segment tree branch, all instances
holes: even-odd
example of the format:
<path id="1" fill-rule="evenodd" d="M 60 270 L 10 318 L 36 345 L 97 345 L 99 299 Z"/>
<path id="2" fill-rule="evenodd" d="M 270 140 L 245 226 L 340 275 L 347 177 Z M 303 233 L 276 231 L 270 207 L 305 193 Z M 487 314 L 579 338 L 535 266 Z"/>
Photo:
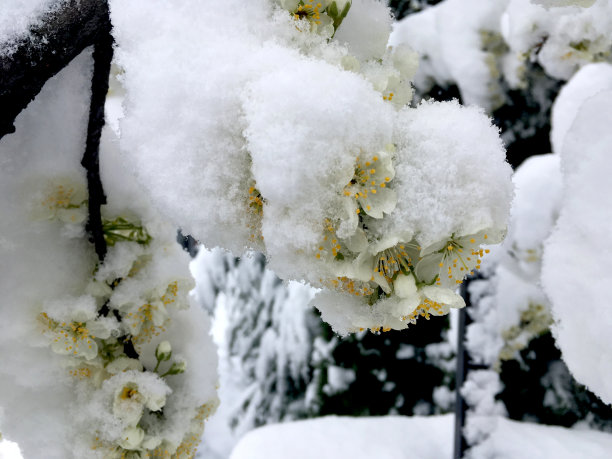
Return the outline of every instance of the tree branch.
<path id="1" fill-rule="evenodd" d="M 94 243 L 96 252 L 100 261 L 104 259 L 107 248 L 104 236 L 101 214 L 101 206 L 107 203 L 101 180 L 99 166 L 99 146 L 102 129 L 105 123 L 104 112 L 105 102 L 109 84 L 109 77 L 113 52 L 113 41 L 110 21 L 107 8 L 106 13 L 107 20 L 101 24 L 93 54 L 94 62 L 94 69 L 92 79 L 92 91 L 85 153 L 81 163 L 87 171 L 89 202 L 89 218 L 86 228 L 90 236 L 90 241 Z"/>
<path id="2" fill-rule="evenodd" d="M 17 116 L 34 98 L 40 91 L 47 80 L 56 74 L 88 46 L 95 44 L 110 28 L 107 0 L 67 0 L 57 10 L 45 14 L 37 24 L 31 27 L 27 34 L 8 43 L 0 43 L 0 49 L 10 46 L 16 50 L 9 55 L 0 54 L 0 129 L 0 139 L 5 135 L 15 131 L 14 121 Z"/>

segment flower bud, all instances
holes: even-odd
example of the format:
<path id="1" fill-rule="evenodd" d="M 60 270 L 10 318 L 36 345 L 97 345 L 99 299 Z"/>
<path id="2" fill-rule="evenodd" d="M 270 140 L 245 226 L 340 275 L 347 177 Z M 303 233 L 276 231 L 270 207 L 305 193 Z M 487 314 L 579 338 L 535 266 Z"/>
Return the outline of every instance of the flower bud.
<path id="1" fill-rule="evenodd" d="M 170 343 L 167 341 L 163 341 L 158 344 L 158 345 L 155 352 L 156 358 L 159 361 L 166 361 L 170 359 L 172 354 L 172 349 Z"/>
<path id="2" fill-rule="evenodd" d="M 129 427 L 123 431 L 121 439 L 118 443 L 123 449 L 129 450 L 133 450 L 138 448 L 141 444 L 143 440 L 145 435 L 144 430 L 136 426 L 132 426 L 134 427 Z"/>

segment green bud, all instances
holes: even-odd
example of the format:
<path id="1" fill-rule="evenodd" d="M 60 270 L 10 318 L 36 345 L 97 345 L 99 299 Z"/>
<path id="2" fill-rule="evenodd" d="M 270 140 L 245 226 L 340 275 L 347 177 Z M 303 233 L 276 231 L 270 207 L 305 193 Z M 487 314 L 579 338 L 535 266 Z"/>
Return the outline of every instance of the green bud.
<path id="1" fill-rule="evenodd" d="M 174 362 L 171 367 L 167 372 L 162 375 L 162 377 L 164 377 L 168 375 L 174 375 L 184 373 L 186 369 L 186 362 L 184 361 L 180 361 L 178 362 Z"/>

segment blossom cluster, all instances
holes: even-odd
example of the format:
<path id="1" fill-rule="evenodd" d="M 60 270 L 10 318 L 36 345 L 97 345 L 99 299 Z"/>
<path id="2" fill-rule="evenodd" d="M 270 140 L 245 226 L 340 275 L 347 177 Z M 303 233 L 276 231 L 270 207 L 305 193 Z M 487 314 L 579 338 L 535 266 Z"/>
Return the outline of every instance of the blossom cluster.
<path id="1" fill-rule="evenodd" d="M 91 50 L 86 51 L 45 84 L 40 94 L 16 120 L 16 132 L 0 140 L 0 188 L 5 199 L 0 204 L 4 218 L 0 224 L 0 259 L 7 269 L 0 280 L 4 294 L 0 327 L 0 350 L 3 357 L 0 381 L 1 431 L 19 444 L 25 457 L 86 457 L 90 458 L 193 457 L 206 419 L 216 407 L 216 352 L 207 331 L 210 323 L 205 313 L 191 304 L 189 293 L 194 284 L 188 268 L 190 258 L 176 242 L 176 227 L 159 215 L 123 165 L 114 132 L 108 128 L 103 131 L 100 152 L 100 167 L 107 203 L 101 207 L 102 231 L 108 250 L 103 262 L 98 259 L 85 228 L 90 212 L 85 169 L 81 166 L 89 106 L 92 62 Z M 59 109 L 63 117 L 51 116 Z"/>
<path id="2" fill-rule="evenodd" d="M 456 102 L 441 103 L 425 102 L 411 109 L 412 81 L 418 66 L 417 54 L 405 45 L 388 47 L 392 18 L 388 8 L 378 0 L 320 1 L 259 0 L 246 11 L 236 0 L 225 3 L 224 8 L 205 8 L 207 29 L 189 26 L 200 19 L 195 9 L 188 16 L 160 2 L 149 4 L 111 2 L 111 13 L 126 93 L 125 116 L 121 121 L 122 147 L 154 200 L 178 225 L 208 246 L 222 246 L 240 254 L 249 248 L 265 252 L 272 269 L 283 279 L 305 281 L 323 289 L 313 302 L 338 333 L 346 333 L 363 329 L 403 329 L 419 316 L 441 315 L 465 303 L 455 291 L 463 278 L 478 268 L 487 250 L 482 245 L 498 243 L 503 238 L 511 194 L 510 171 L 498 133 L 480 109 L 462 107 Z M 206 48 L 189 57 L 190 68 L 161 66 L 153 60 L 197 42 L 207 42 Z M 189 91 L 190 99 L 182 102 L 179 111 L 165 111 L 182 91 Z M 154 29 L 146 24 L 161 14 L 169 29 Z M 172 81 L 172 88 L 160 95 L 147 92 L 163 82 Z M 223 28 L 232 23 L 232 36 Z M 146 13 L 133 15 L 134 7 Z M 163 47 L 153 36 L 163 37 Z"/>
<path id="3" fill-rule="evenodd" d="M 438 5 L 403 19 L 395 28 L 392 43 L 407 43 L 427 58 L 416 78 L 419 89 L 426 91 L 435 83 L 445 86 L 451 83 L 457 84 L 465 102 L 478 104 L 490 110 L 498 108 L 506 102 L 505 88 L 517 90 L 525 89 L 539 79 L 542 71 L 548 76 L 558 80 L 569 80 L 574 73 L 587 64 L 611 60 L 612 42 L 611 3 L 607 0 L 507 0 L 496 2 L 484 0 L 446 0 Z M 464 22 L 455 20 L 468 8 L 471 12 Z M 534 97 L 545 98 L 541 94 Z"/>
<path id="4" fill-rule="evenodd" d="M 78 402 L 89 415 L 80 422 L 88 428 L 79 436 L 79 441 L 90 444 L 90 449 L 104 458 L 171 457 L 193 457 L 204 427 L 203 421 L 216 409 L 214 399 L 185 411 L 182 432 L 175 425 L 172 400 L 182 386 L 172 382 L 190 369 L 184 356 L 174 357 L 170 325 L 177 312 L 189 309 L 189 292 L 194 285 L 180 248 L 176 242 L 171 228 L 166 228 L 165 235 L 153 238 L 141 222 L 132 221 L 120 216 L 108 216 L 103 208 L 103 230 L 109 252 L 104 262 L 96 265 L 91 279 L 80 296 L 69 296 L 45 301 L 38 316 L 39 327 L 53 352 L 65 357 L 62 363 L 78 388 Z M 87 214 L 86 191 L 76 185 L 59 181 L 44 197 L 39 214 L 46 212 L 48 219 L 63 221 L 65 225 L 84 224 Z M 82 417 L 82 411 L 78 410 L 74 417 Z"/>

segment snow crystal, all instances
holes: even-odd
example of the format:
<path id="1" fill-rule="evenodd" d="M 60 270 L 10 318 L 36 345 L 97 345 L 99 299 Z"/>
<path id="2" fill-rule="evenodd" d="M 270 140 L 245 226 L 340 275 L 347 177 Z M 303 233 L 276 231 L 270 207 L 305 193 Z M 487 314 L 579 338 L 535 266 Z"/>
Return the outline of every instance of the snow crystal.
<path id="1" fill-rule="evenodd" d="M 612 145 L 612 134 L 609 128 L 609 120 L 612 115 L 612 91 L 603 91 L 585 101 L 578 111 L 575 119 L 563 142 L 562 163 L 564 190 L 561 211 L 556 228 L 546 245 L 543 264 L 542 281 L 546 292 L 552 302 L 552 310 L 556 321 L 553 331 L 565 362 L 576 379 L 598 395 L 607 403 L 612 402 L 612 383 L 609 376 L 612 371 L 609 356 L 612 352 L 612 345 L 608 337 L 612 321 L 607 293 L 612 283 L 612 276 L 607 268 L 612 252 L 606 241 L 612 229 L 612 209 L 602 200 L 612 193 L 609 171 L 612 167 L 609 152 Z"/>

